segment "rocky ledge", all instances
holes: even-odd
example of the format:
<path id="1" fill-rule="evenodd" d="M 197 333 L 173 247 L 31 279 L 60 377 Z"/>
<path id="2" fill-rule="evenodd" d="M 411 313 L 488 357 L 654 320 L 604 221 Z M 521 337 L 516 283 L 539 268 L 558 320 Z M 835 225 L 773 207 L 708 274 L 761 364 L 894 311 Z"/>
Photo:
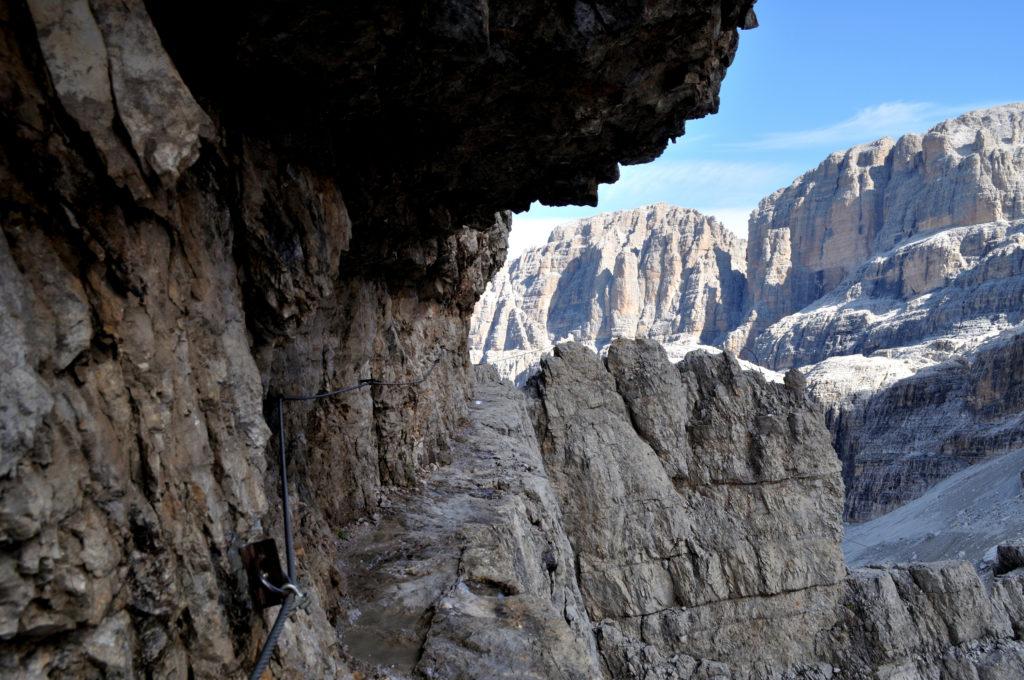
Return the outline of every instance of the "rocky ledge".
<path id="1" fill-rule="evenodd" d="M 378 518 L 346 528 L 340 582 L 347 595 L 341 633 L 352 663 L 366 673 L 395 678 L 674 678 L 756 680 L 865 678 L 950 679 L 1019 677 L 1024 671 L 1024 570 L 1017 551 L 1007 548 L 997 576 L 987 589 L 968 562 L 945 562 L 847 570 L 840 555 L 842 487 L 822 415 L 792 372 L 784 384 L 765 382 L 758 372 L 741 370 L 733 357 L 695 352 L 674 366 L 657 343 L 616 341 L 604 361 L 582 345 L 559 345 L 524 394 L 499 381 L 493 369 L 480 367 L 467 425 L 457 434 L 451 465 L 430 473 L 419 490 L 392 495 Z"/>

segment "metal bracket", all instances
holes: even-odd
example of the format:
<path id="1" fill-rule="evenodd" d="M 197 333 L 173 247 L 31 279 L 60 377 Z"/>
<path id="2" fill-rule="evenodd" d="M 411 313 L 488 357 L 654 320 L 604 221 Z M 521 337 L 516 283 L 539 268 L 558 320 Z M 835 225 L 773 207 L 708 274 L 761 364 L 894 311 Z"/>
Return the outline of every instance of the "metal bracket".
<path id="1" fill-rule="evenodd" d="M 260 610 L 279 605 L 284 601 L 285 593 L 294 586 L 289 582 L 281 567 L 275 540 L 270 538 L 245 545 L 240 551 L 240 556 L 247 575 L 249 593 L 255 609 Z"/>

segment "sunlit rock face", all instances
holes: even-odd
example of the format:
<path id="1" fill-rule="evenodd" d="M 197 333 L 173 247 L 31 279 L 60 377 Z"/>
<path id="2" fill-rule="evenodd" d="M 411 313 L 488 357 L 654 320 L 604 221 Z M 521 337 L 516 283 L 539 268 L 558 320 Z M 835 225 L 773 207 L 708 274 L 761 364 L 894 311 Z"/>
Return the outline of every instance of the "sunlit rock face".
<path id="1" fill-rule="evenodd" d="M 544 246 L 532 248 L 507 264 L 488 286 L 475 311 L 470 336 L 471 358 L 495 363 L 510 378 L 533 363 L 556 342 L 570 337 L 599 349 L 616 337 L 668 339 L 673 336 L 690 336 L 705 344 L 719 343 L 740 317 L 744 281 L 743 242 L 714 219 L 693 210 L 660 204 L 600 215 L 557 228 Z"/>
<path id="2" fill-rule="evenodd" d="M 697 659 L 715 659 L 736 670 L 761 664 L 777 668 L 815 661 L 812 639 L 832 622 L 845 572 L 840 552 L 842 487 L 820 410 L 797 388 L 765 381 L 758 372 L 743 371 L 732 356 L 695 353 L 673 366 L 657 341 L 616 341 L 608 349 L 607 364 L 580 344 L 560 345 L 530 384 L 537 394 L 538 435 L 545 465 L 565 515 L 565 528 L 576 554 L 579 586 L 592 620 L 600 625 L 599 648 L 614 677 L 635 677 L 630 670 L 647 644 L 655 650 L 641 667 L 669 677 Z"/>
<path id="3" fill-rule="evenodd" d="M 655 337 L 668 346 L 721 343 L 741 358 L 775 370 L 799 367 L 807 374 L 811 391 L 823 402 L 847 483 L 847 519 L 859 521 L 884 513 L 919 495 L 939 480 L 979 460 L 1017 448 L 1024 443 L 1024 401 L 1008 394 L 1003 413 L 981 413 L 967 404 L 983 375 L 1016 375 L 1012 347 L 1024 321 L 1024 104 L 1014 104 L 966 114 L 937 126 L 927 134 L 880 140 L 829 156 L 820 166 L 764 200 L 751 218 L 745 265 L 739 265 L 729 235 L 720 229 L 712 240 L 685 237 L 694 232 L 687 222 L 663 220 L 638 249 L 631 240 L 638 215 L 690 215 L 685 209 L 650 208 L 602 216 L 557 230 L 545 247 L 527 252 L 498 275 L 478 305 L 472 324 L 472 356 L 495 363 L 507 376 L 527 375 L 550 343 L 570 336 L 600 349 L 613 337 Z"/>
<path id="4" fill-rule="evenodd" d="M 1024 402 L 1016 392 L 1000 392 L 1001 410 L 978 408 L 978 394 L 993 391 L 992 381 L 1019 374 L 1020 336 L 1024 305 L 1024 105 L 1016 104 L 966 114 L 941 124 L 926 134 L 881 141 L 831 156 L 821 166 L 765 200 L 751 218 L 746 321 L 730 338 L 731 346 L 773 369 L 803 366 L 813 391 L 825 404 L 836 448 L 844 463 L 848 519 L 861 522 L 898 507 L 952 473 L 978 461 L 1024 446 Z"/>
<path id="5" fill-rule="evenodd" d="M 755 342 L 759 332 L 780 319 L 807 306 L 833 290 L 866 261 L 910 240 L 951 228 L 1024 218 L 1024 104 L 1014 104 L 969 113 L 940 124 L 924 135 L 908 134 L 895 141 L 887 138 L 830 155 L 820 166 L 763 200 L 750 219 L 748 252 L 747 319 L 731 343 L 736 347 Z M 926 257 L 921 257 L 896 287 L 894 297 L 912 297 L 944 281 L 950 270 L 926 268 Z"/>
<path id="6" fill-rule="evenodd" d="M 1024 615 L 1024 573 L 1011 558 L 987 590 L 969 562 L 918 563 L 847 571 L 837 550 L 841 534 L 842 485 L 821 411 L 795 370 L 780 383 L 766 381 L 760 372 L 745 371 L 731 355 L 694 352 L 673 365 L 659 342 L 619 340 L 613 341 L 604 360 L 577 343 L 558 346 L 528 385 L 545 476 L 563 512 L 553 545 L 565 535 L 575 554 L 576 585 L 595 631 L 596 648 L 608 678 L 820 679 L 885 677 L 930 678 L 1016 677 L 1024 673 L 1024 647 L 1018 637 Z"/>

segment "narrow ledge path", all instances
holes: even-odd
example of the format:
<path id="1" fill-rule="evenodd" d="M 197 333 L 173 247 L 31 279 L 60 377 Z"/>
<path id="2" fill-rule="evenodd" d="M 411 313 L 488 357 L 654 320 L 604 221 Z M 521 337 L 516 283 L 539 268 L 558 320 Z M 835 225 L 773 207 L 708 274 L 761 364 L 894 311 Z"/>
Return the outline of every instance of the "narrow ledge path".
<path id="1" fill-rule="evenodd" d="M 593 678 L 602 676 L 590 624 L 573 576 L 574 557 L 561 523 L 557 500 L 548 482 L 523 395 L 487 368 L 476 368 L 477 380 L 467 422 L 449 451 L 450 463 L 432 469 L 418 489 L 396 491 L 385 501 L 377 520 L 345 529 L 344 558 L 338 565 L 343 578 L 345 614 L 338 633 L 354 666 L 377 678 Z"/>

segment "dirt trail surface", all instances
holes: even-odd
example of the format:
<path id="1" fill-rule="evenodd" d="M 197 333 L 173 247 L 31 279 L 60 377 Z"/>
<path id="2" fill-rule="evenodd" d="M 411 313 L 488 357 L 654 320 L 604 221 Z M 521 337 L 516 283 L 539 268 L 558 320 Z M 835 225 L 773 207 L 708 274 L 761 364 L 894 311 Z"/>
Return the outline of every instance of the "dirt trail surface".
<path id="1" fill-rule="evenodd" d="M 346 561 L 339 567 L 346 577 L 347 613 L 341 635 L 356 663 L 385 677 L 589 678 L 601 676 L 586 614 L 574 579 L 571 552 L 562 527 L 557 504 L 546 478 L 522 394 L 479 368 L 475 398 L 471 401 L 468 422 L 455 439 L 449 464 L 431 472 L 419 489 L 393 495 L 375 524 L 356 525 L 345 545 Z"/>

